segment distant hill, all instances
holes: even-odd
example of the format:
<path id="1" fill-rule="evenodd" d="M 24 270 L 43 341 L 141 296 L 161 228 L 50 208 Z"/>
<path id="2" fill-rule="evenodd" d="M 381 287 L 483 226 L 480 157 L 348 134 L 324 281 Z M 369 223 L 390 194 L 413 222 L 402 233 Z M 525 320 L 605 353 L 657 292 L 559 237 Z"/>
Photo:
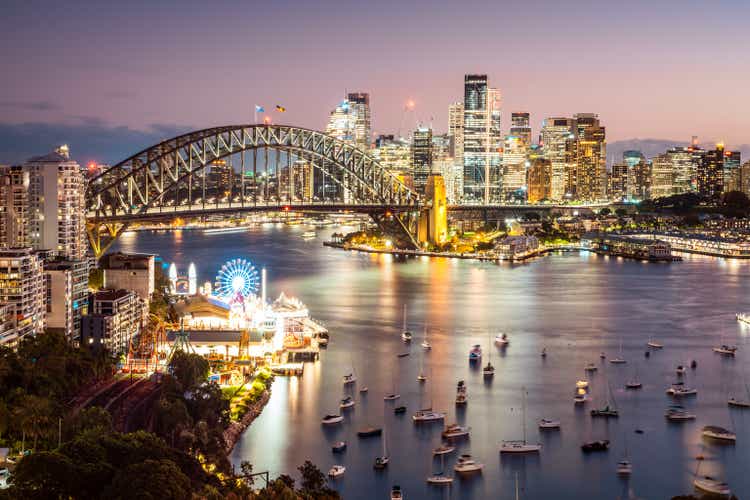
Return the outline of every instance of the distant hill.
<path id="1" fill-rule="evenodd" d="M 607 143 L 607 161 L 608 165 L 621 160 L 623 152 L 629 150 L 640 150 L 648 159 L 663 153 L 669 148 L 677 146 L 685 146 L 690 143 L 686 141 L 682 141 L 659 139 L 629 139 L 627 140 L 615 141 Z M 750 144 L 744 144 L 740 145 L 727 145 L 730 150 L 740 150 L 743 161 L 750 160 Z M 701 147 L 708 149 L 715 146 L 711 143 L 700 143 Z"/>

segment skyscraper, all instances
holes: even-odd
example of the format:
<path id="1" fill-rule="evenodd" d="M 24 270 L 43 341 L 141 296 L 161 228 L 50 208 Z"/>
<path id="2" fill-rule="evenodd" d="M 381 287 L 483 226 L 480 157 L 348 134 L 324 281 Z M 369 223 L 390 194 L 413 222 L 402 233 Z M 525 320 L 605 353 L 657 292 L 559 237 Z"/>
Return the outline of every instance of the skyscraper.
<path id="1" fill-rule="evenodd" d="M 375 147 L 371 152 L 372 156 L 387 170 L 395 174 L 410 176 L 412 175 L 412 157 L 411 146 L 407 140 L 403 138 L 395 138 L 394 135 L 379 135 L 375 141 Z"/>
<path id="2" fill-rule="evenodd" d="M 609 177 L 608 178 L 608 188 L 607 195 L 610 200 L 621 201 L 627 198 L 628 174 L 628 165 L 624 162 L 617 162 L 612 165 Z"/>
<path id="3" fill-rule="evenodd" d="M 723 144 L 717 144 L 715 149 L 706 151 L 702 161 L 698 168 L 698 190 L 700 194 L 713 201 L 718 201 L 723 193 L 724 183 L 724 162 L 725 150 Z"/>
<path id="4" fill-rule="evenodd" d="M 544 120 L 540 136 L 540 140 L 544 157 L 551 162 L 551 176 L 550 199 L 554 201 L 562 201 L 565 197 L 569 174 L 575 167 L 575 120 L 563 117 L 557 117 Z"/>
<path id="5" fill-rule="evenodd" d="M 545 200 L 549 200 L 551 196 L 552 164 L 548 159 L 540 156 L 530 159 L 530 165 L 527 174 L 527 199 L 528 203 L 536 203 Z"/>
<path id="6" fill-rule="evenodd" d="M 354 118 L 353 128 L 354 127 L 353 141 L 356 146 L 366 151 L 370 149 L 371 145 L 371 121 L 370 98 L 368 93 L 358 92 L 348 94 L 347 99 Z"/>
<path id="7" fill-rule="evenodd" d="M 464 105 L 461 101 L 449 105 L 449 129 L 448 134 L 450 139 L 451 149 L 451 155 L 454 161 L 453 181 L 451 186 L 447 184 L 448 194 L 448 199 L 451 203 L 459 201 L 463 198 L 464 182 Z"/>
<path id="8" fill-rule="evenodd" d="M 576 155 L 575 166 L 570 172 L 568 183 L 568 191 L 572 193 L 574 199 L 585 201 L 592 201 L 604 199 L 605 195 L 606 171 L 606 150 L 605 127 L 601 125 L 598 115 L 591 113 L 581 113 L 574 116 L 576 131 Z"/>
<path id="9" fill-rule="evenodd" d="M 628 174 L 626 196 L 628 200 L 643 200 L 647 198 L 651 183 L 651 166 L 640 151 L 634 150 L 623 151 L 623 162 L 627 167 Z"/>
<path id="10" fill-rule="evenodd" d="M 499 150 L 502 140 L 500 124 L 501 114 L 501 102 L 499 90 L 488 87 L 487 75 L 466 74 L 464 84 L 464 195 L 465 201 L 486 204 L 501 201 L 501 159 Z"/>
<path id="11" fill-rule="evenodd" d="M 433 157 L 433 144 L 432 129 L 428 128 L 419 128 L 413 132 L 412 149 L 412 158 L 414 185 L 415 189 L 420 193 L 424 194 L 427 179 L 431 172 Z"/>
<path id="12" fill-rule="evenodd" d="M 736 191 L 741 190 L 740 170 L 741 162 L 741 151 L 725 151 L 724 155 L 723 176 L 723 192 Z"/>
<path id="13" fill-rule="evenodd" d="M 651 175 L 651 184 L 649 192 L 649 198 L 653 199 L 671 196 L 674 192 L 674 167 L 671 155 L 667 153 L 652 158 Z"/>
<path id="14" fill-rule="evenodd" d="M 530 114 L 527 112 L 511 112 L 511 126 L 509 135 L 519 138 L 525 142 L 527 146 L 531 146 L 532 140 L 532 133 L 530 125 Z"/>

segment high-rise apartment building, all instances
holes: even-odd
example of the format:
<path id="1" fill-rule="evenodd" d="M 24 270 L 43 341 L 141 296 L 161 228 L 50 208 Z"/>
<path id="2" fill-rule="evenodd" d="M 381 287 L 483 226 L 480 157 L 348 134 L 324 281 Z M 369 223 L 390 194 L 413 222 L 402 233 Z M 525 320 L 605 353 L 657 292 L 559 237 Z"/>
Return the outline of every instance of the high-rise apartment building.
<path id="1" fill-rule="evenodd" d="M 353 116 L 353 141 L 356 146 L 366 151 L 370 149 L 371 145 L 371 120 L 370 97 L 368 93 L 358 92 L 348 94 L 347 99 L 349 103 L 350 110 Z"/>
<path id="2" fill-rule="evenodd" d="M 22 168 L 29 173 L 29 237 L 32 248 L 51 250 L 61 257 L 72 260 L 84 260 L 88 249 L 85 230 L 85 183 L 82 171 L 78 163 L 70 159 L 67 147 L 63 146 L 48 155 L 32 158 L 25 163 Z"/>
<path id="3" fill-rule="evenodd" d="M 468 202 L 489 204 L 500 201 L 502 196 L 502 179 L 500 150 L 502 142 L 501 127 L 501 99 L 499 90 L 488 87 L 487 75 L 466 74 L 464 82 L 464 122 L 463 126 L 464 152 L 464 199 Z"/>
<path id="4" fill-rule="evenodd" d="M 14 328 L 0 337 L 0 345 L 15 346 L 23 337 L 43 333 L 45 325 L 45 280 L 42 261 L 38 253 L 29 248 L 0 249 L 0 304 L 14 309 Z"/>
<path id="5" fill-rule="evenodd" d="M 29 197 L 29 172 L 18 166 L 0 166 L 0 248 L 8 248 L 27 247 L 31 245 L 29 233 L 30 210 Z"/>
<path id="6" fill-rule="evenodd" d="M 724 165 L 725 149 L 723 144 L 717 144 L 715 149 L 706 151 L 701 163 L 698 167 L 698 190 L 700 194 L 715 202 L 719 200 L 724 190 Z"/>
<path id="7" fill-rule="evenodd" d="M 412 149 L 412 158 L 414 187 L 420 193 L 424 194 L 427 179 L 431 172 L 433 157 L 433 140 L 432 129 L 428 128 L 419 128 L 413 132 Z"/>
<path id="8" fill-rule="evenodd" d="M 58 259 L 50 259 L 44 263 L 45 288 L 46 292 L 46 329 L 64 334 L 67 339 L 74 342 L 79 340 L 81 328 L 82 317 L 88 313 L 88 264 L 86 260 L 73 261 Z"/>
<path id="9" fill-rule="evenodd" d="M 91 314 L 84 318 L 82 331 L 81 342 L 95 347 L 102 345 L 114 353 L 126 353 L 132 339 L 139 335 L 146 319 L 147 309 L 143 300 L 134 292 L 126 290 L 101 290 L 91 296 L 90 301 Z"/>
<path id="10" fill-rule="evenodd" d="M 540 136 L 540 141 L 544 157 L 551 162 L 551 177 L 550 200 L 555 201 L 561 201 L 566 198 L 569 173 L 575 170 L 576 148 L 576 127 L 574 119 L 562 117 L 555 117 L 544 120 Z"/>
<path id="11" fill-rule="evenodd" d="M 605 199 L 606 173 L 606 142 L 605 127 L 601 125 L 598 115 L 591 113 L 574 114 L 576 142 L 576 154 L 575 167 L 570 169 L 568 179 L 568 190 L 575 199 L 583 201 L 593 201 Z"/>
<path id="12" fill-rule="evenodd" d="M 612 165 L 610 173 L 608 177 L 608 187 L 607 194 L 609 199 L 615 201 L 621 201 L 627 199 L 628 175 L 628 165 L 624 162 L 617 162 Z"/>
<path id="13" fill-rule="evenodd" d="M 731 191 L 737 191 L 741 190 L 740 166 L 741 166 L 741 151 L 725 151 L 724 155 L 723 174 L 723 190 L 725 193 Z"/>

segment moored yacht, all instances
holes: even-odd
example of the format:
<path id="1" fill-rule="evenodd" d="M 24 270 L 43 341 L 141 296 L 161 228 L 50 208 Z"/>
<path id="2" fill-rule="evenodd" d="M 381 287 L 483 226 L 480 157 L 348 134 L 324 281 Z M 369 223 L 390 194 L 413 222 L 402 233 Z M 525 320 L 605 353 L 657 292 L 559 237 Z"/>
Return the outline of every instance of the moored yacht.
<path id="1" fill-rule="evenodd" d="M 674 397 L 680 397 L 696 395 L 697 393 L 697 389 L 685 386 L 682 382 L 673 383 L 673 384 L 666 392 L 667 394 Z"/>
<path id="2" fill-rule="evenodd" d="M 560 429 L 561 424 L 559 420 L 543 418 L 539 420 L 538 425 L 540 429 L 545 429 L 549 430 L 556 429 Z"/>
<path id="3" fill-rule="evenodd" d="M 632 465 L 630 461 L 624 459 L 618 462 L 616 471 L 618 475 L 628 475 L 632 474 Z"/>
<path id="4" fill-rule="evenodd" d="M 355 404 L 355 402 L 351 396 L 348 396 L 340 400 L 340 408 L 343 409 L 347 409 L 353 407 Z"/>
<path id="5" fill-rule="evenodd" d="M 352 384 L 356 382 L 356 376 L 354 373 L 350 373 L 343 376 L 343 381 L 344 385 L 347 385 Z"/>
<path id="6" fill-rule="evenodd" d="M 493 377 L 495 372 L 495 367 L 488 361 L 487 365 L 483 368 L 482 372 L 484 377 L 487 378 Z"/>
<path id="7" fill-rule="evenodd" d="M 342 452 L 346 449 L 347 445 L 348 444 L 344 441 L 336 441 L 332 446 L 332 450 L 334 453 L 338 453 Z"/>
<path id="8" fill-rule="evenodd" d="M 618 418 L 619 414 L 618 410 L 607 405 L 605 407 L 598 409 L 592 409 L 589 414 L 593 417 Z"/>
<path id="9" fill-rule="evenodd" d="M 734 357 L 738 348 L 735 346 L 724 345 L 724 344 L 718 347 L 714 347 L 712 350 L 715 352 L 720 354 L 724 356 L 729 356 Z"/>
<path id="10" fill-rule="evenodd" d="M 626 389 L 634 390 L 635 389 L 641 389 L 642 387 L 642 383 L 636 379 L 630 379 L 626 384 Z"/>
<path id="11" fill-rule="evenodd" d="M 730 443 L 736 442 L 736 434 L 729 430 L 716 426 L 705 426 L 702 431 L 702 436 L 719 441 Z"/>
<path id="12" fill-rule="evenodd" d="M 744 400 L 740 400 L 733 397 L 728 398 L 728 405 L 732 407 L 741 408 L 750 408 L 750 401 Z"/>
<path id="13" fill-rule="evenodd" d="M 508 336 L 504 333 L 502 334 L 498 334 L 495 338 L 495 344 L 499 346 L 505 346 L 509 345 L 510 341 Z"/>
<path id="14" fill-rule="evenodd" d="M 465 454 L 459 457 L 454 467 L 454 471 L 458 473 L 464 473 L 481 472 L 484 466 L 485 465 L 473 459 L 471 455 Z"/>
<path id="15" fill-rule="evenodd" d="M 323 417 L 321 422 L 325 425 L 330 425 L 337 424 L 343 421 L 343 416 L 339 415 L 335 415 L 329 414 Z"/>
<path id="16" fill-rule="evenodd" d="M 724 497 L 730 496 L 732 492 L 727 483 L 719 481 L 709 476 L 703 476 L 703 477 L 694 479 L 693 483 L 696 489 L 707 493 Z"/>
<path id="17" fill-rule="evenodd" d="M 528 443 L 522 440 L 512 440 L 510 441 L 502 441 L 500 448 L 500 453 L 536 453 L 540 451 L 543 445 L 537 444 Z"/>
<path id="18" fill-rule="evenodd" d="M 340 476 L 344 474 L 346 470 L 345 466 L 341 465 L 334 465 L 330 468 L 328 472 L 328 476 L 334 478 Z"/>
<path id="19" fill-rule="evenodd" d="M 440 446 L 433 449 L 433 455 L 438 456 L 452 453 L 456 449 L 453 445 L 445 444 Z"/>
<path id="20" fill-rule="evenodd" d="M 655 341 L 651 340 L 647 342 L 647 346 L 650 348 L 655 349 L 661 349 L 665 346 L 662 344 Z"/>
<path id="21" fill-rule="evenodd" d="M 588 363 L 584 368 L 585 371 L 590 372 L 597 371 L 598 368 L 596 364 L 592 363 Z"/>
<path id="22" fill-rule="evenodd" d="M 407 329 L 407 307 L 404 303 L 403 314 L 403 325 L 402 329 L 401 338 L 403 342 L 407 343 L 411 342 L 413 336 L 412 332 Z"/>
<path id="23" fill-rule="evenodd" d="M 446 415 L 444 412 L 440 412 L 434 411 L 430 408 L 419 410 L 412 416 L 414 423 L 423 422 L 430 422 L 444 420 Z"/>
<path id="24" fill-rule="evenodd" d="M 600 441 L 595 441 L 584 443 L 581 447 L 582 451 L 587 453 L 597 451 L 606 451 L 609 446 L 609 440 L 598 440 Z"/>
<path id="25" fill-rule="evenodd" d="M 457 424 L 451 424 L 446 427 L 442 433 L 442 437 L 448 439 L 468 436 L 470 431 L 469 427 L 464 427 Z"/>
<path id="26" fill-rule="evenodd" d="M 584 392 L 580 392 L 576 394 L 575 395 L 573 399 L 574 403 L 574 404 L 578 405 L 586 403 L 589 399 L 587 394 Z"/>
<path id="27" fill-rule="evenodd" d="M 457 385 L 456 394 L 455 405 L 465 405 L 468 400 L 467 389 L 465 384 L 463 380 L 460 380 Z"/>
<path id="28" fill-rule="evenodd" d="M 401 489 L 399 485 L 394 485 L 391 490 L 391 497 L 390 495 L 391 500 L 403 500 L 403 494 Z"/>
<path id="29" fill-rule="evenodd" d="M 384 400 L 389 401 L 395 400 L 400 398 L 400 394 L 392 393 L 391 393 L 384 396 Z"/>
<path id="30" fill-rule="evenodd" d="M 472 347 L 472 348 L 469 353 L 469 360 L 472 361 L 477 361 L 481 359 L 482 355 L 481 347 L 478 343 Z"/>
<path id="31" fill-rule="evenodd" d="M 688 412 L 682 407 L 677 405 L 668 408 L 665 413 L 665 417 L 670 421 L 677 422 L 693 420 L 697 417 L 693 414 Z"/>

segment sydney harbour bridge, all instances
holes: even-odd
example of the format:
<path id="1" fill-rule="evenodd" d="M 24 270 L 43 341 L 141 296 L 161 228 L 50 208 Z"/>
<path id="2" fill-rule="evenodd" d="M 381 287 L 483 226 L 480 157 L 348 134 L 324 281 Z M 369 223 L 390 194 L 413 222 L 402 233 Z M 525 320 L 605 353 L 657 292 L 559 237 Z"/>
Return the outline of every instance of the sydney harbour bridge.
<path id="1" fill-rule="evenodd" d="M 395 237 L 401 248 L 413 248 L 419 245 L 418 237 L 420 216 L 435 208 L 430 198 L 417 193 L 365 151 L 321 132 L 287 125 L 256 124 L 216 127 L 192 132 L 169 139 L 143 150 L 111 167 L 90 180 L 87 190 L 87 233 L 95 255 L 100 257 L 130 224 L 181 218 L 228 215 L 256 211 L 335 212 L 346 211 L 367 214 L 387 233 Z M 208 181 L 211 167 L 228 158 L 235 160 L 231 169 L 239 171 L 239 182 L 229 181 L 219 187 Z M 295 187 L 294 165 L 299 161 L 310 166 L 306 176 L 316 175 L 324 189 L 314 191 Z M 487 211 L 550 210 L 550 206 L 515 206 L 506 207 L 448 207 L 451 211 L 482 212 L 487 218 Z M 443 210 L 441 216 L 446 218 L 448 210 Z"/>

